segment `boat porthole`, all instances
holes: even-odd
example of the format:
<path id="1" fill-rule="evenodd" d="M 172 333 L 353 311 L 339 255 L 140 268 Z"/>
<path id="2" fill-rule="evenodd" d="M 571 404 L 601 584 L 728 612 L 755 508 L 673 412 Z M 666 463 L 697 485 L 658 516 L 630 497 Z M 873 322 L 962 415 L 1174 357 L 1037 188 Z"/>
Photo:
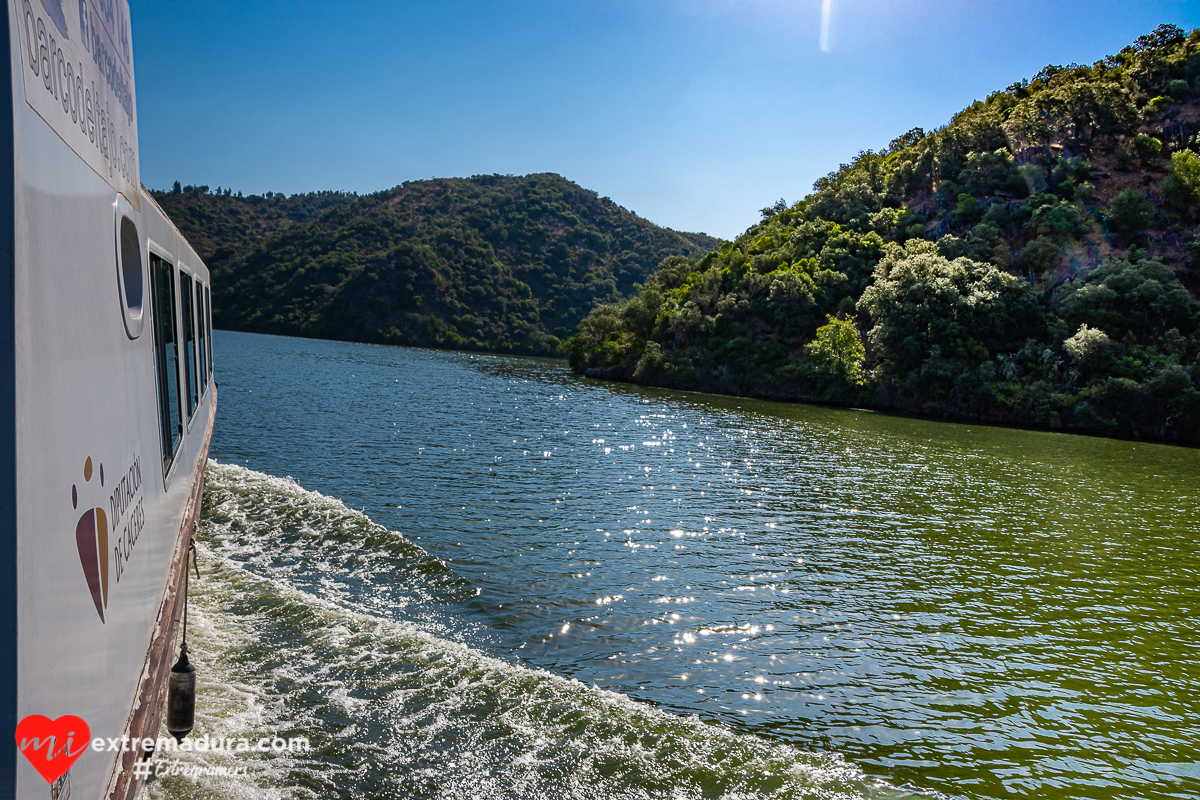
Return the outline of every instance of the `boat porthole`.
<path id="1" fill-rule="evenodd" d="M 118 293 L 122 309 L 125 328 L 130 339 L 136 339 L 141 335 L 144 321 L 144 262 L 140 238 L 130 204 L 119 194 L 114 204 Z"/>

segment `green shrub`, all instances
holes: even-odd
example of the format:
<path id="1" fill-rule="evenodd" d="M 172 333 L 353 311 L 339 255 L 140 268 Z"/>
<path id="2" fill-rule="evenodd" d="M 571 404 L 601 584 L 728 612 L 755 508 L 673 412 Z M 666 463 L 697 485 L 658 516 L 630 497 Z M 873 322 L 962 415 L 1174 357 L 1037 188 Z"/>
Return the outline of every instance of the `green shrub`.
<path id="1" fill-rule="evenodd" d="M 1200 232 L 1195 232 L 1188 240 L 1185 245 L 1185 265 L 1190 269 L 1194 271 L 1200 271 Z"/>
<path id="2" fill-rule="evenodd" d="M 1112 344 L 1110 337 L 1103 331 L 1097 328 L 1089 328 L 1086 323 L 1081 325 L 1077 333 L 1063 342 L 1064 349 L 1075 363 L 1081 365 L 1089 365 L 1094 364 L 1107 354 Z"/>
<path id="3" fill-rule="evenodd" d="M 1164 96 L 1158 96 L 1151 99 L 1147 104 L 1147 108 L 1155 112 L 1159 112 L 1166 109 L 1173 104 L 1172 98 Z"/>
<path id="4" fill-rule="evenodd" d="M 1102 329 L 1123 340 L 1130 336 L 1139 341 L 1156 339 L 1171 328 L 1178 328 L 1182 333 L 1194 330 L 1193 305 L 1186 290 L 1169 267 L 1154 259 L 1143 259 L 1136 262 L 1113 258 L 1087 276 L 1086 280 L 1065 284 L 1055 295 L 1063 319 L 1072 327 L 1085 323 L 1091 327 Z"/>
<path id="5" fill-rule="evenodd" d="M 660 345 L 653 341 L 647 343 L 636 365 L 633 375 L 636 380 L 646 380 L 652 377 L 663 368 L 664 358 Z"/>
<path id="6" fill-rule="evenodd" d="M 1191 219 L 1200 208 L 1200 156 L 1188 149 L 1173 154 L 1171 158 L 1171 174 L 1162 182 L 1162 194 L 1167 207 L 1172 213 L 1186 221 Z"/>
<path id="7" fill-rule="evenodd" d="M 955 221 L 961 224 L 969 224 L 978 220 L 982 215 L 982 209 L 981 205 L 977 199 L 971 195 L 966 193 L 962 193 L 958 195 L 956 207 L 954 213 Z"/>
<path id="8" fill-rule="evenodd" d="M 854 385 L 862 385 L 864 381 L 863 365 L 865 358 L 865 348 L 854 318 L 839 319 L 828 315 L 826 324 L 818 328 L 814 339 L 804 346 L 808 356 L 821 371 L 841 378 Z"/>
<path id="9" fill-rule="evenodd" d="M 1113 198 L 1108 207 L 1108 229 L 1126 241 L 1135 241 L 1147 229 L 1152 225 L 1154 218 L 1154 207 L 1141 193 L 1133 189 L 1127 189 Z"/>
<path id="10" fill-rule="evenodd" d="M 1057 181 L 1071 180 L 1077 183 L 1086 180 L 1090 177 L 1091 164 L 1082 158 L 1077 156 L 1060 159 L 1052 172 L 1053 178 Z"/>
<path id="11" fill-rule="evenodd" d="M 980 341 L 997 348 L 1009 348 L 1040 327 L 1041 320 L 1038 299 L 1027 283 L 991 265 L 962 258 L 951 261 L 942 256 L 934 243 L 914 239 L 903 246 L 890 244 L 875 271 L 875 281 L 863 294 L 858 307 L 869 313 L 874 325 L 868 336 L 881 357 L 885 371 L 905 377 L 937 352 L 973 361 L 972 353 L 988 358 L 988 347 L 976 347 Z"/>
<path id="12" fill-rule="evenodd" d="M 1036 276 L 1041 277 L 1055 266 L 1058 261 L 1060 248 L 1051 238 L 1043 235 L 1029 241 L 1019 254 L 1017 262 L 1019 268 L 1024 272 L 1028 271 Z"/>
<path id="13" fill-rule="evenodd" d="M 1159 155 L 1162 149 L 1162 142 L 1158 138 L 1145 134 L 1138 134 L 1132 141 L 1133 150 L 1139 160 L 1143 164 L 1148 164 Z"/>
<path id="14" fill-rule="evenodd" d="M 1032 212 L 1028 225 L 1029 231 L 1038 236 L 1049 236 L 1060 242 L 1084 233 L 1088 227 L 1088 222 L 1084 213 L 1074 204 L 1058 200 L 1051 195 L 1044 195 L 1030 202 Z"/>
<path id="15" fill-rule="evenodd" d="M 991 152 L 976 152 L 968 154 L 965 168 L 959 173 L 957 179 L 967 193 L 978 196 L 985 196 L 999 193 L 1018 196 L 1023 196 L 1026 192 L 1025 184 L 1018 170 L 1014 168 L 1012 154 L 1006 146 Z"/>

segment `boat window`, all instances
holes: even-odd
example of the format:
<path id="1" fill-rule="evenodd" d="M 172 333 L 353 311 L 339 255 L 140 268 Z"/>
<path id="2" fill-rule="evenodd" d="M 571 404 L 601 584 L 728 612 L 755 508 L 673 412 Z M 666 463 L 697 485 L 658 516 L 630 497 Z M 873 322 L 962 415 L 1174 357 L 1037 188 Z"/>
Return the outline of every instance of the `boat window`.
<path id="1" fill-rule="evenodd" d="M 115 204 L 116 218 L 116 250 L 118 293 L 123 313 L 126 332 L 130 339 L 136 339 L 141 335 L 143 324 L 144 266 L 140 239 L 136 225 L 131 217 L 133 210 L 120 196 Z"/>
<path id="2" fill-rule="evenodd" d="M 196 313 L 199 362 L 199 373 L 200 393 L 201 397 L 208 386 L 208 351 L 206 329 L 206 319 L 204 311 L 204 286 L 198 279 L 195 284 L 195 303 Z"/>
<path id="3" fill-rule="evenodd" d="M 141 332 L 141 327 L 143 296 L 143 268 L 139 238 L 135 224 L 129 217 L 122 217 L 120 225 L 120 269 L 122 297 L 124 305 L 126 327 L 130 338 L 137 338 Z"/>
<path id="4" fill-rule="evenodd" d="M 178 336 L 175 313 L 175 271 L 173 265 L 157 256 L 151 255 L 151 300 L 152 306 L 162 453 L 164 475 L 168 469 L 182 439 L 181 401 L 178 382 Z"/>
<path id="5" fill-rule="evenodd" d="M 141 311 L 143 290 L 143 281 L 140 246 L 139 240 L 135 224 L 127 217 L 123 217 L 121 223 L 121 250 L 123 286 L 128 307 L 132 310 Z"/>
<path id="6" fill-rule="evenodd" d="M 199 395 L 199 386 L 197 372 L 194 287 L 192 277 L 185 272 L 180 271 L 180 295 L 181 299 L 184 379 L 186 393 L 188 417 L 193 415 L 198 405 Z"/>
<path id="7" fill-rule="evenodd" d="M 211 379 L 213 372 L 213 360 L 212 355 L 213 351 L 212 340 L 212 324 L 210 287 L 206 286 L 204 290 L 205 299 L 204 308 L 204 312 L 206 320 L 206 330 L 208 345 L 208 349 L 210 354 L 209 363 L 209 375 Z"/>

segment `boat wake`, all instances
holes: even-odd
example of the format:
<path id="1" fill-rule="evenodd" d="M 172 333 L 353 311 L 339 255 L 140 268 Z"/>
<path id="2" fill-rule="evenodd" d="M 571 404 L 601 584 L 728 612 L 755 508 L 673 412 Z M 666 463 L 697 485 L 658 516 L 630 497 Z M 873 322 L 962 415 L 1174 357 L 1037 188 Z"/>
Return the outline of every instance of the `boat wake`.
<path id="1" fill-rule="evenodd" d="M 416 545 L 339 502 L 282 479 L 235 466 L 210 462 L 198 550 L 202 579 L 192 585 L 188 640 L 199 669 L 196 739 L 308 738 L 308 752 L 197 752 L 159 755 L 186 769 L 152 781 L 148 792 L 155 798 L 365 797 L 575 799 L 650 798 L 893 798 L 913 795 L 870 778 L 838 755 L 810 753 L 690 717 L 669 714 L 615 693 L 499 659 L 448 638 L 431 609 L 437 601 L 470 596 L 474 591 L 446 565 Z M 222 767 L 236 775 L 184 774 L 187 768 Z"/>

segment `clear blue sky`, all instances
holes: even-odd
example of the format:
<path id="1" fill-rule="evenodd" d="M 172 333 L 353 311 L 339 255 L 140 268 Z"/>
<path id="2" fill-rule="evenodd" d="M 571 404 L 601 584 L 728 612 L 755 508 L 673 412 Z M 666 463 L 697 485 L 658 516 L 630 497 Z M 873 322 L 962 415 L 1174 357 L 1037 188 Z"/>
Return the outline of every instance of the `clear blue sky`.
<path id="1" fill-rule="evenodd" d="M 142 179 L 151 188 L 166 188 L 175 180 L 254 193 L 339 189 L 366 193 L 416 179 L 491 173 L 557 172 L 661 225 L 731 238 L 758 219 L 758 209 L 784 196 L 790 203 L 810 192 L 813 181 L 863 149 L 880 147 L 912 126 L 937 127 L 962 107 L 1051 63 L 1091 63 L 1166 21 L 1188 29 L 1200 25 L 1200 2 L 1079 2 L 830 0 L 828 35 L 822 48 L 822 0 L 437 0 L 429 2 L 358 2 L 132 0 Z"/>

